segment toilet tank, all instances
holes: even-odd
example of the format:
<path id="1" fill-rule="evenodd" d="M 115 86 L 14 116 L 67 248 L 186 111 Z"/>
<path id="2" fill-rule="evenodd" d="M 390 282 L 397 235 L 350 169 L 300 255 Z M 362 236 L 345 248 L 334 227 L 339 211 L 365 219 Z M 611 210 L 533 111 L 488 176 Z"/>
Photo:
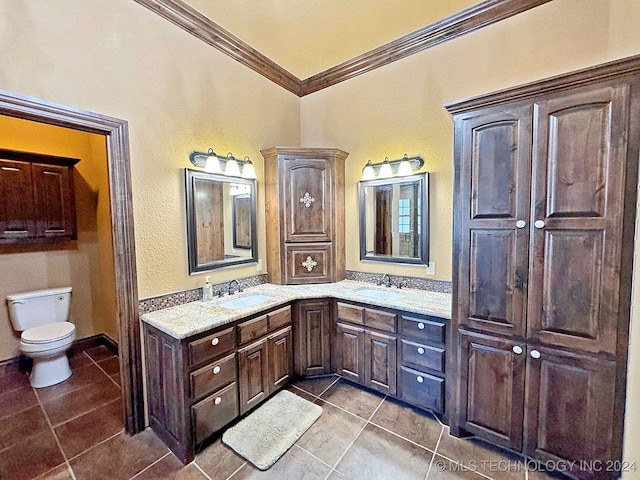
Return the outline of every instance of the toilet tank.
<path id="1" fill-rule="evenodd" d="M 70 310 L 71 287 L 64 287 L 24 292 L 8 295 L 7 299 L 10 317 L 15 331 L 23 331 L 30 328 L 50 323 L 68 321 Z"/>

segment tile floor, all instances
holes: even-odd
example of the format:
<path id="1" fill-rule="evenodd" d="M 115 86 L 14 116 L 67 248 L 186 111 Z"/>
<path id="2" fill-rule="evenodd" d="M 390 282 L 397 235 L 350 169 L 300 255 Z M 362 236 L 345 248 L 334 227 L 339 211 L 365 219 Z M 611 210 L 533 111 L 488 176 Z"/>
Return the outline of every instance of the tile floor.
<path id="1" fill-rule="evenodd" d="M 392 399 L 359 387 L 333 376 L 299 381 L 288 387 L 291 391 L 324 407 L 323 415 L 274 466 L 264 473 L 256 469 L 217 440 L 205 447 L 191 464 L 184 467 L 150 429 L 132 437 L 123 432 L 117 359 L 103 346 L 74 355 L 71 361 L 75 373 L 67 382 L 44 389 L 32 390 L 25 375 L 13 373 L 0 378 L 0 479 L 84 480 L 89 479 L 191 479 L 232 480 L 253 479 L 304 480 L 445 479 L 545 479 L 546 475 L 526 470 L 525 463 L 517 456 L 479 441 L 457 439 L 431 414 L 408 407 Z M 475 466 L 475 473 L 461 466 Z"/>

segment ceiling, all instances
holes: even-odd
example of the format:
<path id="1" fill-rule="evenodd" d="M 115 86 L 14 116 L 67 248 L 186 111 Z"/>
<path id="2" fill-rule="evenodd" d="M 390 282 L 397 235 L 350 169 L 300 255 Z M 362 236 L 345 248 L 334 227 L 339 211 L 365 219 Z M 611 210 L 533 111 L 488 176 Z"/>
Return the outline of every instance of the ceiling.
<path id="1" fill-rule="evenodd" d="M 188 4 L 231 33 L 300 79 L 304 79 L 476 4 L 479 0 L 224 0 L 186 0 Z"/>

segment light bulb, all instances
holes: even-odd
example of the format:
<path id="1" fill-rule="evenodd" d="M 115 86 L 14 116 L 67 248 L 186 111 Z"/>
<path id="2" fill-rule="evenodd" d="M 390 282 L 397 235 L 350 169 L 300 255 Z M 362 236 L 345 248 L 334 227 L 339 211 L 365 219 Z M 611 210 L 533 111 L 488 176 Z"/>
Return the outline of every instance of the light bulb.
<path id="1" fill-rule="evenodd" d="M 392 172 L 391 165 L 390 165 L 388 157 L 385 157 L 385 159 L 383 163 L 380 168 L 380 170 L 378 176 L 380 178 L 387 178 L 392 177 L 393 173 Z"/>
<path id="2" fill-rule="evenodd" d="M 214 155 L 209 155 L 206 160 L 204 170 L 209 173 L 214 173 L 218 174 L 222 173 L 218 157 Z"/>
<path id="3" fill-rule="evenodd" d="M 225 175 L 230 176 L 241 176 L 239 166 L 236 160 L 232 156 L 228 156 L 225 171 Z"/>
<path id="4" fill-rule="evenodd" d="M 398 176 L 406 176 L 411 175 L 413 174 L 412 167 L 408 159 L 406 153 L 399 165 L 398 172 Z"/>
<path id="5" fill-rule="evenodd" d="M 368 161 L 362 172 L 362 176 L 361 180 L 365 181 L 367 180 L 371 180 L 375 179 L 375 173 L 370 159 Z"/>
<path id="6" fill-rule="evenodd" d="M 245 162 L 242 169 L 242 177 L 245 178 L 251 179 L 255 179 L 257 178 L 254 166 L 253 165 L 248 156 L 246 156 L 244 160 Z"/>

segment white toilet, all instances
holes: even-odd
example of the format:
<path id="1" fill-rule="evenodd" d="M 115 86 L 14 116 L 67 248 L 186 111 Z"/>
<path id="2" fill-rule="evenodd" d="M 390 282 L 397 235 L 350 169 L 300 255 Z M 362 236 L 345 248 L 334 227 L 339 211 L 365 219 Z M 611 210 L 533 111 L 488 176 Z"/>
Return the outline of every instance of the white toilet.
<path id="1" fill-rule="evenodd" d="M 10 317 L 15 331 L 22 331 L 20 347 L 23 354 L 33 359 L 33 366 L 30 378 L 31 385 L 35 388 L 47 387 L 62 382 L 71 376 L 71 371 L 66 353 L 75 339 L 75 325 L 68 321 L 70 311 L 71 287 L 64 287 L 25 292 L 13 294 L 7 296 Z"/>

